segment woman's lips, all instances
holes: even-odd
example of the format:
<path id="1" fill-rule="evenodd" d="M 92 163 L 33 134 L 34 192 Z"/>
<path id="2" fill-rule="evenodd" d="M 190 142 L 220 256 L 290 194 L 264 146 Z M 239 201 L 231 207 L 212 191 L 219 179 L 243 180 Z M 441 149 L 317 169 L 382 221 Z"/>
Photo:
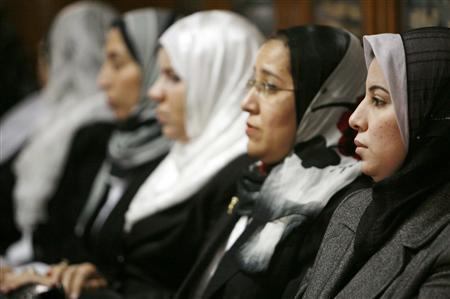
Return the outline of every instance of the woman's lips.
<path id="1" fill-rule="evenodd" d="M 367 146 L 359 141 L 360 140 L 355 139 L 354 142 L 354 143 L 356 146 L 355 153 L 362 158 L 362 153 L 367 147 Z"/>
<path id="2" fill-rule="evenodd" d="M 248 123 L 247 122 L 246 131 L 247 136 L 251 137 L 252 135 L 256 134 L 257 130 L 257 128 Z"/>
<path id="3" fill-rule="evenodd" d="M 356 147 L 367 148 L 367 146 L 359 141 L 360 140 L 354 139 L 354 145 L 355 143 Z"/>
<path id="4" fill-rule="evenodd" d="M 158 121 L 162 124 L 165 124 L 166 122 L 166 118 L 164 114 L 165 113 L 159 112 L 161 111 L 156 111 L 156 117 Z"/>

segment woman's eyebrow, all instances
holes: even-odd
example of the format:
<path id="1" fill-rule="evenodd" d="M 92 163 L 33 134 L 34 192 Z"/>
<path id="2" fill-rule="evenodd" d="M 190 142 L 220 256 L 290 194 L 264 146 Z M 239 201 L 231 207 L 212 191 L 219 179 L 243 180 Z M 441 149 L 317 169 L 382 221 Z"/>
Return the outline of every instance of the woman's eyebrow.
<path id="1" fill-rule="evenodd" d="M 261 71 L 263 74 L 270 76 L 272 76 L 281 81 L 283 81 L 283 79 L 274 73 L 268 70 L 263 68 Z"/>
<path id="2" fill-rule="evenodd" d="M 376 89 L 380 89 L 389 94 L 391 93 L 385 88 L 379 85 L 372 85 L 367 89 L 370 91 L 372 91 Z"/>

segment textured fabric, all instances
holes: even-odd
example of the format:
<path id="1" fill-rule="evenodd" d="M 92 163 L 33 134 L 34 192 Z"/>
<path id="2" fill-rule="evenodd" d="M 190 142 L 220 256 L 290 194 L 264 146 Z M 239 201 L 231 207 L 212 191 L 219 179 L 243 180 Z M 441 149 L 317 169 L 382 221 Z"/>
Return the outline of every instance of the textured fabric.
<path id="1" fill-rule="evenodd" d="M 125 120 L 119 122 L 117 128 L 113 133 L 108 145 L 107 157 L 104 163 L 95 179 L 90 195 L 76 226 L 77 235 L 82 235 L 87 222 L 98 205 L 108 186 L 119 180 L 125 185 L 129 184 L 130 173 L 140 166 L 160 157 L 168 152 L 171 142 L 162 136 L 161 127 L 155 116 L 155 103 L 149 100 L 146 95 L 148 89 L 156 79 L 159 70 L 156 64 L 156 51 L 160 34 L 166 29 L 172 19 L 172 12 L 165 10 L 141 9 L 125 14 L 122 21 L 121 32 L 126 35 L 134 50 L 143 78 L 140 91 L 140 100 L 129 117 Z"/>
<path id="2" fill-rule="evenodd" d="M 49 32 L 50 48 L 50 72 L 48 85 L 43 92 L 43 100 L 49 104 L 49 112 L 43 121 L 37 124 L 29 142 L 17 159 L 14 168 L 17 178 L 14 194 L 16 209 L 16 220 L 21 230 L 32 230 L 36 223 L 45 219 L 45 203 L 54 190 L 60 177 L 71 139 L 78 128 L 87 123 L 98 120 L 112 119 L 112 115 L 107 105 L 103 94 L 97 94 L 96 76 L 101 64 L 103 55 L 102 50 L 104 38 L 106 31 L 116 14 L 109 6 L 90 2 L 81 2 L 70 5 L 62 10 L 56 18 Z"/>
<path id="3" fill-rule="evenodd" d="M 240 110 L 239 103 L 244 98 L 246 81 L 250 78 L 252 65 L 262 38 L 256 27 L 241 17 L 231 12 L 211 11 L 197 13 L 178 21 L 164 33 L 160 40 L 161 45 L 167 52 L 175 71 L 187 85 L 186 106 L 186 126 L 189 139 L 187 143 L 176 142 L 167 156 L 139 190 L 126 215 L 125 230 L 130 230 L 133 224 L 143 218 L 180 203 L 187 199 L 202 187 L 214 175 L 229 162 L 245 152 L 246 139 L 244 134 L 245 116 Z"/>
<path id="4" fill-rule="evenodd" d="M 267 269 L 276 246 L 291 230 L 317 215 L 335 193 L 352 182 L 361 174 L 359 162 L 350 154 L 340 151 L 339 144 L 345 135 L 349 114 L 363 93 L 365 70 L 362 47 L 358 39 L 349 33 L 329 27 L 321 26 L 312 26 L 288 29 L 287 45 L 296 51 L 294 55 L 301 55 L 301 42 L 312 43 L 307 47 L 311 47 L 323 38 L 334 39 L 338 37 L 347 40 L 341 53 L 335 53 L 334 67 L 328 67 L 328 76 L 315 76 L 310 72 L 303 76 L 311 75 L 318 80 L 323 79 L 322 83 L 303 114 L 297 116 L 301 120 L 298 126 L 295 149 L 281 163 L 273 168 L 263 185 L 252 216 L 254 222 L 259 222 L 260 226 L 241 248 L 240 257 L 243 269 L 249 272 L 259 272 Z M 304 98 L 296 99 L 296 103 L 299 107 Z M 300 59 L 291 59 L 291 63 L 301 63 Z M 301 65 L 296 67 L 292 66 L 290 70 L 303 69 Z M 315 59 L 322 59 L 318 55 Z M 296 86 L 302 86 L 299 82 Z"/>
<path id="5" fill-rule="evenodd" d="M 388 241 L 380 247 L 358 272 L 351 276 L 350 280 L 345 279 L 351 271 L 356 252 L 354 246 L 356 232 L 358 225 L 364 216 L 364 212 L 373 200 L 371 189 L 366 189 L 351 195 L 336 209 L 326 233 L 313 268 L 299 286 L 295 298 L 366 298 L 370 299 L 379 298 L 447 298 L 450 291 L 450 184 L 448 183 L 422 196 L 420 205 L 399 225 Z"/>
<path id="6" fill-rule="evenodd" d="M 424 196 L 430 193 L 440 185 L 450 180 L 450 159 L 446 158 L 450 150 L 450 28 L 431 27 L 408 31 L 402 34 L 403 46 L 405 52 L 408 96 L 409 150 L 403 165 L 395 174 L 375 184 L 373 188 L 373 200 L 365 212 L 358 227 L 355 243 L 356 258 L 355 267 L 359 267 L 380 247 L 388 240 L 406 217 L 411 214 L 422 201 Z"/>

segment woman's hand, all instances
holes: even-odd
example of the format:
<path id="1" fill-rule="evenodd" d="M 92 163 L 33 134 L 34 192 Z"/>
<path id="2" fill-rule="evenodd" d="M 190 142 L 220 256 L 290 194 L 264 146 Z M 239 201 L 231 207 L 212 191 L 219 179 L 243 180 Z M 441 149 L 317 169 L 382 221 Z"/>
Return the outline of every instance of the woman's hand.
<path id="1" fill-rule="evenodd" d="M 15 273 L 11 271 L 6 272 L 2 272 L 0 284 L 0 292 L 4 293 L 8 293 L 28 284 L 41 284 L 51 287 L 53 283 L 50 277 L 36 273 L 33 269 L 29 268 L 31 269 L 20 273 Z"/>
<path id="2" fill-rule="evenodd" d="M 107 284 L 106 280 L 104 279 L 93 264 L 89 263 L 84 263 L 82 264 L 72 265 L 64 267 L 60 267 L 55 269 L 55 273 L 52 268 L 51 277 L 61 282 L 68 297 L 72 299 L 78 298 L 80 294 L 82 289 L 96 288 L 105 287 Z"/>

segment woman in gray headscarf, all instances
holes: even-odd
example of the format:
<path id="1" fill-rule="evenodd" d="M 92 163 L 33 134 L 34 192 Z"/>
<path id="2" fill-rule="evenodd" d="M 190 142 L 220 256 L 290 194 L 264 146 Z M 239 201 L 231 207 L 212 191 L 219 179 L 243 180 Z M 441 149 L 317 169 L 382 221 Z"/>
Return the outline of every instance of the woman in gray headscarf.
<path id="1" fill-rule="evenodd" d="M 105 103 L 103 96 L 95 93 L 99 91 L 94 82 L 102 61 L 102 48 L 105 34 L 116 14 L 112 8 L 100 3 L 85 1 L 75 3 L 64 8 L 57 16 L 52 25 L 48 35 L 49 47 L 49 80 L 41 96 L 41 116 L 38 122 L 34 124 L 34 129 L 27 139 L 25 147 L 21 151 L 13 165 L 13 171 L 16 177 L 16 181 L 13 192 L 16 222 L 23 235 L 21 242 L 10 248 L 7 255 L 9 262 L 16 264 L 26 261 L 32 256 L 30 241 L 31 235 L 37 224 L 45 218 L 45 207 L 47 199 L 52 195 L 60 178 L 71 140 L 77 129 L 90 121 L 104 119 L 111 119 L 111 113 Z"/>

